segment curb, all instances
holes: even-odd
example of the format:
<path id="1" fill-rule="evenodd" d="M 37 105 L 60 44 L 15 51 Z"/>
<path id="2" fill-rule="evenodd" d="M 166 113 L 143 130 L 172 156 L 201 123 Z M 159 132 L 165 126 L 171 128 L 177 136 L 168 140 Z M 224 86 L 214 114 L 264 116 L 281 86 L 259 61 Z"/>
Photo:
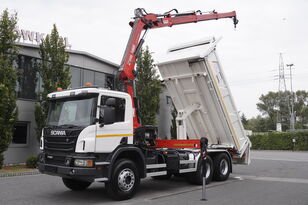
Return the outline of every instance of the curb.
<path id="1" fill-rule="evenodd" d="M 37 175 L 41 173 L 37 170 L 38 171 L 30 171 L 24 172 L 8 173 L 4 173 L 0 174 L 0 178 L 9 177 L 20 176 L 33 175 Z"/>

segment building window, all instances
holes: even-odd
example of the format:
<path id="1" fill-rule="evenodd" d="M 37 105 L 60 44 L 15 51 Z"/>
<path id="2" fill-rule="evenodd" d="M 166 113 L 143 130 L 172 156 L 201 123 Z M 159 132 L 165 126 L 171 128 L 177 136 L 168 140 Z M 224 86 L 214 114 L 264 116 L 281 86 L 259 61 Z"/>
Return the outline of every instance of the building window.
<path id="1" fill-rule="evenodd" d="M 38 90 L 37 86 L 38 76 L 37 67 L 38 59 L 31 57 L 27 56 L 19 55 L 17 60 L 18 70 L 17 89 L 17 94 L 18 98 L 32 99 L 36 99 Z"/>
<path id="2" fill-rule="evenodd" d="M 27 144 L 28 128 L 28 123 L 24 122 L 17 122 L 14 126 L 15 129 L 14 134 L 12 140 L 12 144 Z"/>
<path id="3" fill-rule="evenodd" d="M 71 87 L 73 88 L 77 88 L 81 86 L 81 69 L 71 66 L 70 70 L 71 78 Z"/>
<path id="4" fill-rule="evenodd" d="M 95 72 L 95 79 L 94 84 L 97 86 L 104 88 L 105 86 L 105 74 L 103 74 L 105 73 Z"/>

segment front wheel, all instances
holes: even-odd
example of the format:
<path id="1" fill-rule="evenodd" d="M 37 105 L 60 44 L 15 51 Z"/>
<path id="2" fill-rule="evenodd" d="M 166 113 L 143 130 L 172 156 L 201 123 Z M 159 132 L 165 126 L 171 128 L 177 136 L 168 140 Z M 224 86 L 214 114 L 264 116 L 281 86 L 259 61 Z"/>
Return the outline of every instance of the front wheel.
<path id="1" fill-rule="evenodd" d="M 66 178 L 62 178 L 62 180 L 65 186 L 70 189 L 74 191 L 79 191 L 83 190 L 87 188 L 91 185 L 91 182 L 82 181 L 73 179 Z"/>
<path id="2" fill-rule="evenodd" d="M 123 200 L 131 198 L 136 192 L 140 183 L 140 179 L 138 171 L 136 167 L 135 163 L 130 160 L 126 159 L 120 159 L 115 165 L 113 171 L 110 181 L 105 184 L 107 191 L 110 196 L 116 200 Z"/>
<path id="3" fill-rule="evenodd" d="M 227 180 L 230 174 L 231 170 L 231 163 L 229 158 L 227 154 L 225 153 L 220 153 L 214 157 L 214 174 L 213 176 L 214 180 L 219 181 L 223 181 Z"/>

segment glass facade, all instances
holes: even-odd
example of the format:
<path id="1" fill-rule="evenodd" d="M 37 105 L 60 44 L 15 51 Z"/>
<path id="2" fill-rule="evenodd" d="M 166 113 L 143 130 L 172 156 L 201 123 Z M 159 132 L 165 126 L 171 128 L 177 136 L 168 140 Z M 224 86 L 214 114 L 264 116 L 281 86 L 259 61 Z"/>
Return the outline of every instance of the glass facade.
<path id="1" fill-rule="evenodd" d="M 38 73 L 38 64 L 40 61 L 40 59 L 28 56 L 20 55 L 18 56 L 17 65 L 18 75 L 17 86 L 16 90 L 18 98 L 37 100 L 39 94 L 42 90 L 42 80 Z M 77 88 L 81 86 L 85 85 L 85 83 L 89 82 L 93 85 L 98 85 L 96 86 L 112 89 L 114 89 L 114 76 L 112 75 L 103 73 L 74 66 L 70 66 L 71 82 L 71 88 Z"/>

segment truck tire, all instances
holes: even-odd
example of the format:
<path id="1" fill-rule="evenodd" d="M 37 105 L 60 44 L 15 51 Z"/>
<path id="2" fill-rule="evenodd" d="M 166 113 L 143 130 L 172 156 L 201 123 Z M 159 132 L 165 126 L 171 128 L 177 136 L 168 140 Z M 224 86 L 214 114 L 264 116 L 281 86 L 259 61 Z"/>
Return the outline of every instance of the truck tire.
<path id="1" fill-rule="evenodd" d="M 189 174 L 188 177 L 188 181 L 193 184 L 200 185 L 204 184 L 203 183 L 202 171 L 202 167 L 201 158 L 198 162 L 198 166 L 197 171 Z M 207 170 L 206 177 L 206 184 L 208 184 L 212 181 L 213 173 L 213 162 L 211 157 L 209 156 L 207 156 L 206 159 Z"/>
<path id="2" fill-rule="evenodd" d="M 105 183 L 105 186 L 110 197 L 111 197 L 116 200 L 123 200 L 132 198 L 136 192 L 138 188 L 140 183 L 140 179 L 138 171 L 134 162 L 130 160 L 126 159 L 120 159 L 115 163 L 114 168 L 112 171 L 111 177 L 109 181 Z"/>
<path id="3" fill-rule="evenodd" d="M 214 174 L 213 176 L 214 180 L 219 181 L 223 181 L 227 180 L 230 174 L 231 170 L 231 165 L 230 160 L 227 154 L 225 153 L 220 153 L 214 157 Z"/>
<path id="4" fill-rule="evenodd" d="M 82 181 L 73 179 L 66 178 L 62 178 L 62 180 L 65 186 L 70 189 L 74 191 L 79 191 L 84 190 L 90 186 L 91 184 L 91 182 Z"/>

